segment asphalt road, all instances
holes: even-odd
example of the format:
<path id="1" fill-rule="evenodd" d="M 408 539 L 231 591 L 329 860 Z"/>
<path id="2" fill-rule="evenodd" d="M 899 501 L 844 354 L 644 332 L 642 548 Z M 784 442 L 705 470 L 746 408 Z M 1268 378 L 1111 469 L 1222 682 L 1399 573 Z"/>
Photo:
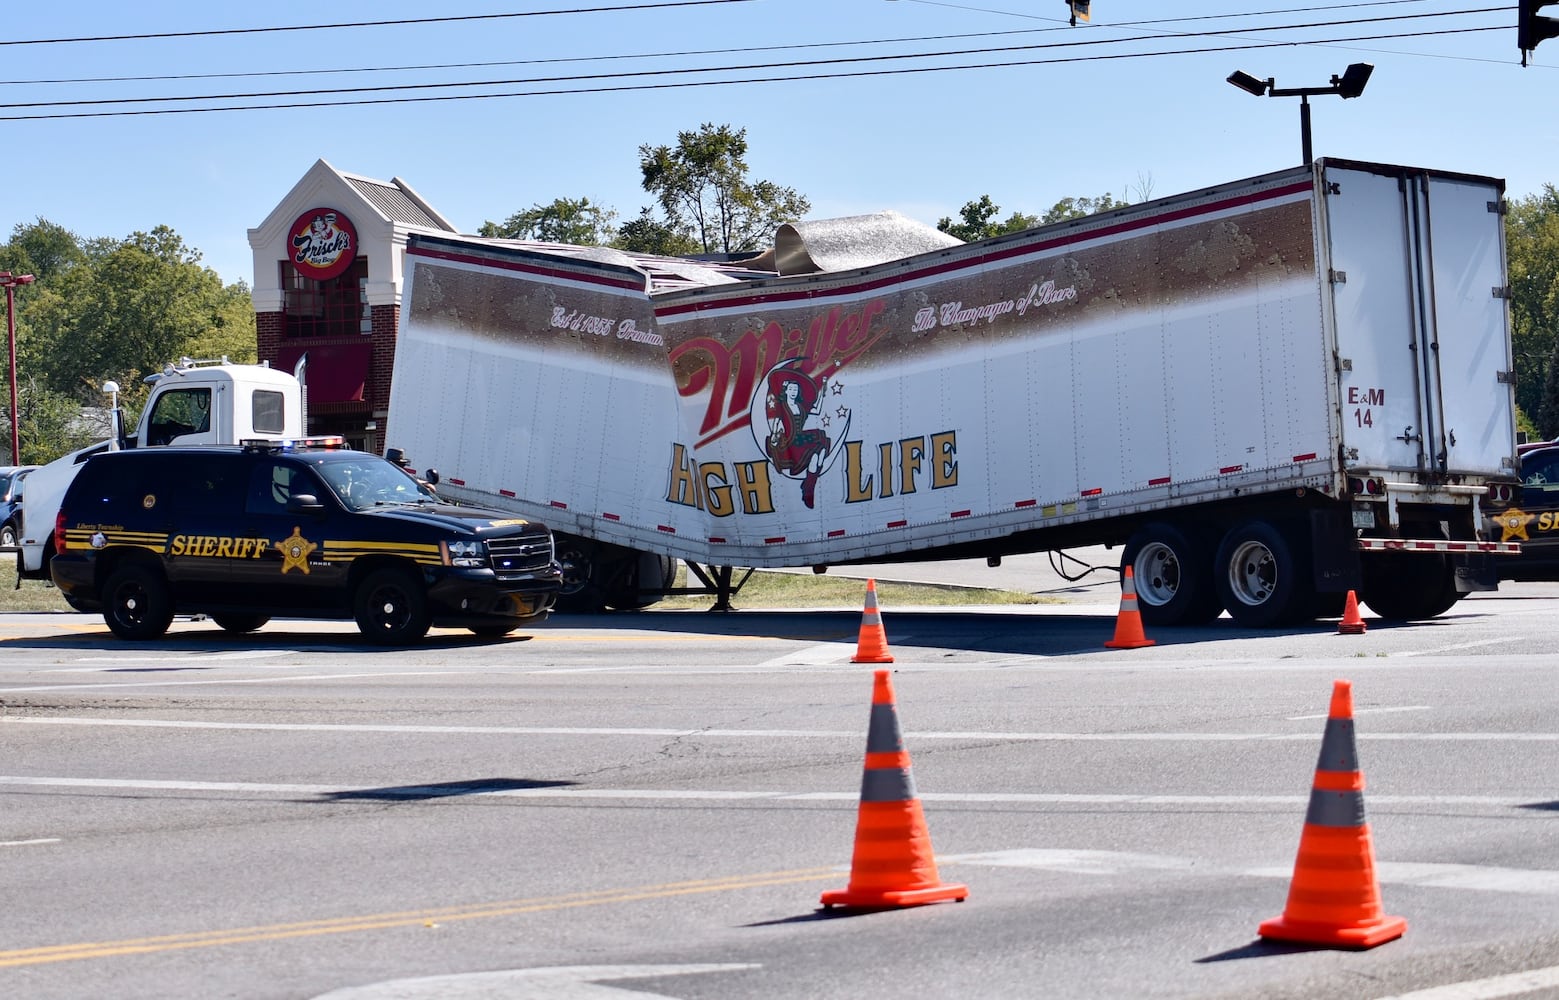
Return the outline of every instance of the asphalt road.
<path id="1" fill-rule="evenodd" d="M 1559 585 L 1519 585 L 1467 599 L 1441 620 L 1347 636 L 1326 623 L 1286 635 L 1243 631 L 1229 623 L 1159 634 L 1150 648 L 1108 651 L 1119 584 L 1077 594 L 1067 604 L 947 611 L 882 608 L 892 665 L 857 664 L 859 612 L 655 612 L 607 618 L 561 616 L 534 632 L 495 642 L 438 630 L 419 648 L 386 652 L 360 644 L 350 623 L 277 622 L 252 637 L 229 638 L 207 622 L 178 623 L 166 641 L 131 645 L 112 639 L 96 618 L 66 614 L 0 615 L 0 996 L 11 998 L 577 998 L 1175 997 L 1462 998 L 1559 994 L 1559 690 L 1551 641 Z M 1408 920 L 1403 938 L 1363 952 L 1261 942 L 1256 925 L 1285 912 L 1333 683 L 1351 680 L 1370 841 L 1383 913 Z M 939 885 L 967 887 L 967 900 L 869 914 L 819 908 L 820 893 L 850 885 L 874 670 L 887 669 Z"/>

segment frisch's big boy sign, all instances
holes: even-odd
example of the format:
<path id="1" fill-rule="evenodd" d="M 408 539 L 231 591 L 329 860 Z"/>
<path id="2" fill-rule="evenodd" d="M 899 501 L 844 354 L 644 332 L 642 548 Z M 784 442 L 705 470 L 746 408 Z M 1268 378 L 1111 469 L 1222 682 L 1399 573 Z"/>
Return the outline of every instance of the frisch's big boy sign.
<path id="1" fill-rule="evenodd" d="M 299 216 L 289 231 L 292 262 L 299 273 L 317 280 L 328 280 L 345 272 L 355 260 L 357 249 L 357 234 L 354 226 L 346 215 L 332 208 L 313 208 Z"/>

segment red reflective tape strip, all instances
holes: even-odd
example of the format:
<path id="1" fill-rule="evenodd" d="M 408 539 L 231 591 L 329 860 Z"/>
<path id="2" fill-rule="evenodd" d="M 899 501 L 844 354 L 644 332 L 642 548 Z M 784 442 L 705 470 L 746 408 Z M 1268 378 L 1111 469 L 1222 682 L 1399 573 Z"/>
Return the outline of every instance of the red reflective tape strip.
<path id="1" fill-rule="evenodd" d="M 1092 488 L 1081 492 L 1079 496 L 1086 497 L 1096 496 L 1102 494 L 1102 488 Z"/>
<path id="2" fill-rule="evenodd" d="M 566 510 L 568 508 L 566 503 L 559 501 L 553 500 L 548 503 L 553 508 Z M 513 496 L 514 494 L 502 489 L 501 492 L 507 495 Z"/>
<path id="3" fill-rule="evenodd" d="M 516 497 L 518 495 L 513 491 L 505 489 L 500 489 L 499 491 L 500 495 L 512 498 Z M 554 502 L 553 506 L 557 506 L 556 502 Z"/>
<path id="4" fill-rule="evenodd" d="M 456 478 L 450 478 L 449 482 L 455 485 L 464 486 L 467 484 L 464 480 Z"/>
<path id="5" fill-rule="evenodd" d="M 887 521 L 886 528 L 899 528 L 907 526 L 907 520 L 902 519 L 888 522 Z"/>
<path id="6" fill-rule="evenodd" d="M 711 536 L 707 539 L 710 543 L 717 544 L 724 544 L 726 541 L 725 537 Z"/>
<path id="7" fill-rule="evenodd" d="M 603 512 L 601 516 L 604 519 L 615 521 L 619 521 L 621 520 L 620 516 L 610 512 Z"/>
<path id="8" fill-rule="evenodd" d="M 664 525 L 657 525 L 657 531 L 670 534 L 675 534 L 676 531 L 673 527 Z"/>
<path id="9" fill-rule="evenodd" d="M 962 510 L 958 511 L 954 511 L 949 515 L 953 519 L 971 516 L 972 512 L 971 510 Z"/>
<path id="10" fill-rule="evenodd" d="M 1028 508 L 1037 506 L 1037 500 L 1033 499 L 1029 499 L 1016 502 L 1015 505 L 1016 508 Z"/>
<path id="11" fill-rule="evenodd" d="M 1243 469 L 1243 465 L 1233 465 L 1235 466 L 1221 467 L 1218 474 L 1229 474 L 1241 471 Z"/>
<path id="12" fill-rule="evenodd" d="M 772 545 L 773 544 L 779 544 L 785 542 L 786 538 L 785 536 L 778 536 L 774 537 L 769 537 L 764 539 L 764 544 Z"/>
<path id="13" fill-rule="evenodd" d="M 1317 453 L 1309 453 L 1301 455 L 1297 455 L 1292 458 L 1295 463 L 1315 460 L 1317 457 Z"/>
<path id="14" fill-rule="evenodd" d="M 843 537 L 847 532 L 843 529 L 833 529 L 828 532 L 827 537 L 832 538 Z"/>
<path id="15" fill-rule="evenodd" d="M 1151 479 L 1147 482 L 1149 486 L 1156 486 L 1165 485 L 1171 482 L 1171 477 L 1166 476 Z"/>

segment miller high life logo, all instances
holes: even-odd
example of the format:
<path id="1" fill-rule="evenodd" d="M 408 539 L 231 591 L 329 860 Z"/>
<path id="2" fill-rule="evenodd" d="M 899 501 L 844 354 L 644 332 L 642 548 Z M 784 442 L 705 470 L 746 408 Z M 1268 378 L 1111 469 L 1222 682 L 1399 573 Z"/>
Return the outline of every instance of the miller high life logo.
<path id="1" fill-rule="evenodd" d="M 299 273 L 315 280 L 326 280 L 339 276 L 349 268 L 356 258 L 358 241 L 355 227 L 346 215 L 333 209 L 321 207 L 304 212 L 292 225 L 289 234 L 292 262 Z"/>

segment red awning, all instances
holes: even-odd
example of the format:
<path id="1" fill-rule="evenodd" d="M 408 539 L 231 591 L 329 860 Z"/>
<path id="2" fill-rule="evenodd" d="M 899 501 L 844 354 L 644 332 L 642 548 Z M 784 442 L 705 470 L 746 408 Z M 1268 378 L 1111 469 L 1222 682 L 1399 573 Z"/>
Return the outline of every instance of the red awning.
<path id="1" fill-rule="evenodd" d="M 317 344 L 304 341 L 291 341 L 281 346 L 272 367 L 290 373 L 304 352 L 309 356 L 304 377 L 310 404 L 362 401 L 371 360 L 372 343 L 365 341 L 344 344 Z"/>

